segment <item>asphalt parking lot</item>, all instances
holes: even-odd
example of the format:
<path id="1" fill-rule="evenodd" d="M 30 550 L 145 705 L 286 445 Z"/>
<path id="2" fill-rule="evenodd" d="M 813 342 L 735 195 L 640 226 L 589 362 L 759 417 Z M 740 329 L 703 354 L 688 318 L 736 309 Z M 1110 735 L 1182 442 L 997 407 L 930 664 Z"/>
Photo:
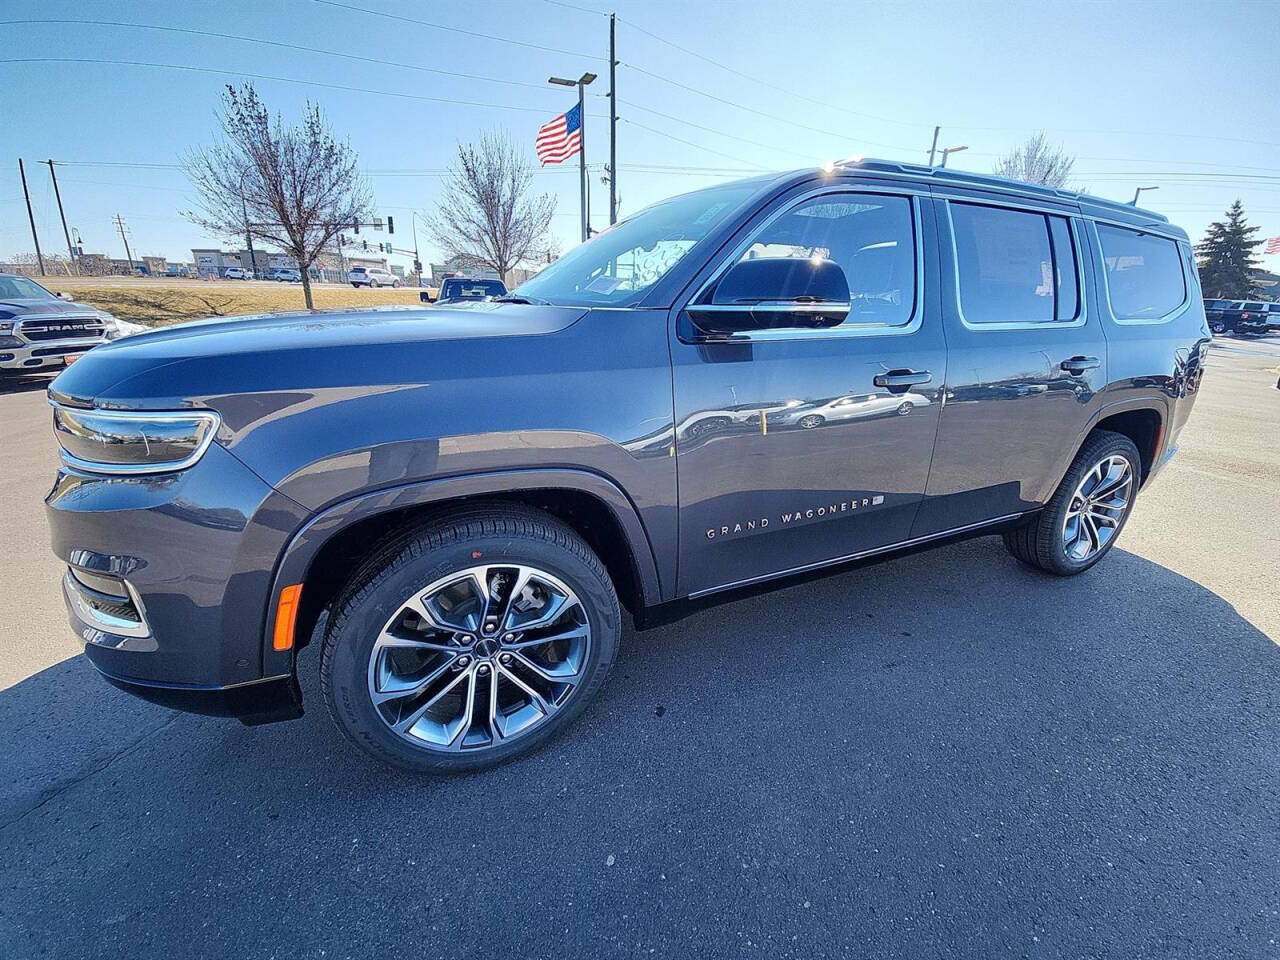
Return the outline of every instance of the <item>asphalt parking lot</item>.
<path id="1" fill-rule="evenodd" d="M 41 384 L 0 386 L 0 480 L 6 495 L 0 605 L 0 957 L 753 957 L 1280 957 L 1280 336 L 1263 341 L 1219 340 L 1179 456 L 1141 497 L 1116 551 L 1096 569 L 1069 581 L 1028 572 L 991 537 L 756 595 L 640 635 L 630 634 L 605 692 L 567 736 L 514 765 L 454 779 L 417 779 L 369 763 L 333 731 L 317 694 L 315 645 L 300 657 L 309 711 L 302 721 L 258 728 L 170 712 L 132 699 L 99 681 L 69 638 L 41 506 L 56 461 Z"/>

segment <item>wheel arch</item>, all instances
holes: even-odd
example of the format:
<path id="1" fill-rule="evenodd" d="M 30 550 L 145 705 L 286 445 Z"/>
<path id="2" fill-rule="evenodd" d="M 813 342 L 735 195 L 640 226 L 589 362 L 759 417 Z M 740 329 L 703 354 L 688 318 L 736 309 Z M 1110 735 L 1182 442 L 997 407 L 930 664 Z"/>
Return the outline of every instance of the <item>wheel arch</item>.
<path id="1" fill-rule="evenodd" d="M 637 510 L 620 488 L 604 477 L 585 470 L 515 470 L 438 479 L 356 495 L 320 511 L 293 535 L 281 556 L 274 575 L 263 636 L 264 676 L 292 672 L 294 651 L 307 643 L 319 618 L 363 560 L 391 534 L 426 523 L 456 507 L 487 502 L 524 505 L 546 512 L 572 527 L 601 558 L 624 605 L 634 614 L 663 600 L 652 546 Z M 272 628 L 283 588 L 292 584 L 303 584 L 294 635 L 294 650 L 276 651 L 272 644 Z"/>
<path id="2" fill-rule="evenodd" d="M 1146 397 L 1120 401 L 1102 407 L 1081 432 L 1058 471 L 1059 483 L 1090 436 L 1098 430 L 1106 430 L 1124 435 L 1134 442 L 1141 459 L 1141 482 L 1145 483 L 1158 461 L 1161 445 L 1164 441 L 1169 414 L 1168 405 L 1162 398 Z"/>

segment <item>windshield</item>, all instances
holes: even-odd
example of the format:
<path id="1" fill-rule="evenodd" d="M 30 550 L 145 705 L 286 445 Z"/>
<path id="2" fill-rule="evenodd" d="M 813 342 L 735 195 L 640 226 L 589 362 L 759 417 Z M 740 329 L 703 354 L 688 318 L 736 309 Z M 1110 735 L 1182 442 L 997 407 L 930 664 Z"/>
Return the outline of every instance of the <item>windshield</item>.
<path id="1" fill-rule="evenodd" d="M 20 300 L 24 299 L 37 300 L 52 300 L 56 299 L 51 293 L 37 283 L 23 277 L 0 277 L 0 299 L 11 300 Z"/>
<path id="2" fill-rule="evenodd" d="M 594 306 L 634 306 L 646 292 L 675 266 L 691 248 L 760 188 L 759 181 L 744 181 L 676 197 L 651 206 L 580 245 L 516 289 L 514 295 L 561 305 Z"/>

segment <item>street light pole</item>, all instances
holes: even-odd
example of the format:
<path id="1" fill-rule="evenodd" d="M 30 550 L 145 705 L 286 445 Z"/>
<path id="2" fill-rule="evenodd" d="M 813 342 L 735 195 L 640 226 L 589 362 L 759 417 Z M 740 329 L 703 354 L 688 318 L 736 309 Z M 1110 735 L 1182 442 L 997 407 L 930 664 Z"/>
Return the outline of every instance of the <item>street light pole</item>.
<path id="1" fill-rule="evenodd" d="M 940 131 L 940 126 L 935 126 L 931 148 L 929 154 L 929 166 L 933 167 L 937 149 L 937 144 Z"/>
<path id="2" fill-rule="evenodd" d="M 1146 186 L 1144 187 L 1140 186 L 1135 189 L 1134 195 L 1130 205 L 1137 207 L 1138 200 L 1141 192 L 1160 189 L 1158 186 Z"/>
<path id="3" fill-rule="evenodd" d="M 589 205 L 585 155 L 586 143 L 585 87 L 597 79 L 597 75 L 586 71 L 578 80 L 555 77 L 551 77 L 548 82 L 555 85 L 577 87 L 578 93 L 578 112 L 580 145 L 579 149 L 580 167 L 581 236 L 582 241 L 589 239 Z"/>
<path id="4" fill-rule="evenodd" d="M 950 154 L 960 152 L 968 149 L 967 145 L 962 145 L 945 148 L 941 151 L 942 156 L 940 166 L 944 169 L 947 165 L 947 161 Z"/>
<path id="5" fill-rule="evenodd" d="M 79 275 L 79 270 L 75 250 L 72 244 L 61 199 L 53 159 L 48 159 L 47 163 L 49 167 L 53 187 L 68 249 L 71 265 L 76 274 Z"/>

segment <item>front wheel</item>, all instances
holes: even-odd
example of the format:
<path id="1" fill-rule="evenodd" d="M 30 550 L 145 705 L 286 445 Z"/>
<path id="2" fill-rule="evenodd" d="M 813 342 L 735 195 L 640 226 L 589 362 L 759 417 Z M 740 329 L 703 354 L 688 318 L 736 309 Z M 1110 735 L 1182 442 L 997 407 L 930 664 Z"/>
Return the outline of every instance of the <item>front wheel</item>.
<path id="1" fill-rule="evenodd" d="M 391 285 L 393 289 L 399 288 L 401 285 L 399 281 L 400 280 L 394 280 Z"/>
<path id="2" fill-rule="evenodd" d="M 601 561 L 572 529 L 536 510 L 494 504 L 451 514 L 385 545 L 364 565 L 337 603 L 323 643 L 321 685 L 333 721 L 366 753 L 389 764 L 421 772 L 452 772 L 494 765 L 529 751 L 565 729 L 601 688 L 618 650 L 621 618 L 616 593 Z"/>
<path id="3" fill-rule="evenodd" d="M 1004 534 L 1005 547 L 1019 560 L 1044 571 L 1062 576 L 1078 574 L 1092 567 L 1111 549 L 1131 512 L 1141 479 L 1141 460 L 1137 448 L 1128 437 L 1110 431 L 1098 430 L 1091 434 L 1072 463 L 1055 494 L 1034 519 Z"/>

